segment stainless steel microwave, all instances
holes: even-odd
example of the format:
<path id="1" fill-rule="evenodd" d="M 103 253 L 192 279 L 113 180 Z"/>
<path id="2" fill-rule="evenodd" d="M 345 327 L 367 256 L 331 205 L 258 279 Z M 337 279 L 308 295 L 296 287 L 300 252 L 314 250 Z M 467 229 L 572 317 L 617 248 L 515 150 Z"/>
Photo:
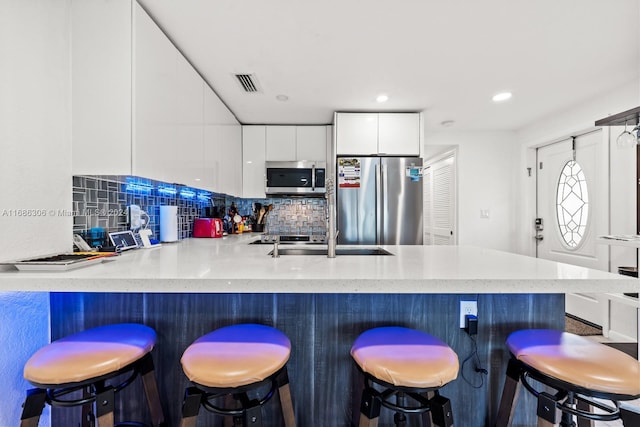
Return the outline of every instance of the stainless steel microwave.
<path id="1" fill-rule="evenodd" d="M 325 180 L 326 174 L 326 162 L 322 161 L 266 161 L 266 186 L 265 191 L 267 195 L 323 196 L 326 192 Z"/>

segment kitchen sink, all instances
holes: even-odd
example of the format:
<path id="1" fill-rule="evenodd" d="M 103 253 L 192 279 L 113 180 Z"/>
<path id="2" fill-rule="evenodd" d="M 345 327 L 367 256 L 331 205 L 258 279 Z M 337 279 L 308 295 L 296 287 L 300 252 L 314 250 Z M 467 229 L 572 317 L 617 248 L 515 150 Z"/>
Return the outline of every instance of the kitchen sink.
<path id="1" fill-rule="evenodd" d="M 376 247 L 378 248 L 336 248 L 336 256 L 365 255 L 374 255 L 378 256 L 385 255 L 394 255 L 382 248 Z M 281 255 L 318 255 L 327 256 L 328 252 L 328 248 L 311 248 L 305 247 L 303 248 L 279 248 L 278 253 Z M 272 255 L 274 251 L 270 251 L 267 255 Z"/>

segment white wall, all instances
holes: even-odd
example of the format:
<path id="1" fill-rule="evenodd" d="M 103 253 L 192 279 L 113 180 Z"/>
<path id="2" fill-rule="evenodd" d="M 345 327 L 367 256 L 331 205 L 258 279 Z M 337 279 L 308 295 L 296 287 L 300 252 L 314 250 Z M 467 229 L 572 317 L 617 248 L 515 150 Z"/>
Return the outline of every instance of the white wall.
<path id="1" fill-rule="evenodd" d="M 439 148 L 458 147 L 457 168 L 458 196 L 458 244 L 478 246 L 512 252 L 514 251 L 516 187 L 514 177 L 514 159 L 518 153 L 518 145 L 513 132 L 487 131 L 458 131 L 450 130 L 436 132 L 425 129 L 425 153 L 443 152 Z M 489 210 L 489 218 L 480 218 L 480 210 Z"/>
<path id="2" fill-rule="evenodd" d="M 0 226 L 0 261 L 18 259 L 71 250 L 72 217 L 57 215 L 58 210 L 71 210 L 70 61 L 69 0 L 3 0 L 0 4 L 0 111 Z M 0 293 L 0 371 L 3 377 L 3 395 L 0 404 L 0 426 L 18 425 L 20 414 L 20 404 L 29 385 L 22 379 L 22 365 L 36 349 L 49 341 L 49 293 Z M 44 215 L 38 216 L 18 216 L 15 210 L 32 209 Z M 49 425 L 46 417 L 40 425 Z"/>

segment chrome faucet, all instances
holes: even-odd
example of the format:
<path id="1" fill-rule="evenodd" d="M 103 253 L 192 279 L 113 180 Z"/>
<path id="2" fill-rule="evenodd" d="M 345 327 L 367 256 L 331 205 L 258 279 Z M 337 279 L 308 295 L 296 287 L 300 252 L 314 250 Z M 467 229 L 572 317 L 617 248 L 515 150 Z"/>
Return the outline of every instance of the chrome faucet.
<path id="1" fill-rule="evenodd" d="M 278 245 L 278 241 L 274 242 L 274 247 L 272 253 L 272 258 L 278 258 L 279 256 Z"/>

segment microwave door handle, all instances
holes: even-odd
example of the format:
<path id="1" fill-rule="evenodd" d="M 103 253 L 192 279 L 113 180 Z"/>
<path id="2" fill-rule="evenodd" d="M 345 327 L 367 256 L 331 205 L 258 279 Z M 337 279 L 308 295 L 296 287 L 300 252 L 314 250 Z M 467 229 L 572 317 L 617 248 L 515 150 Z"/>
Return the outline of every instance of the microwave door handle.
<path id="1" fill-rule="evenodd" d="M 316 179 L 316 173 L 315 164 L 313 164 L 312 167 L 312 174 L 311 178 L 312 182 L 312 191 L 315 191 Z"/>

